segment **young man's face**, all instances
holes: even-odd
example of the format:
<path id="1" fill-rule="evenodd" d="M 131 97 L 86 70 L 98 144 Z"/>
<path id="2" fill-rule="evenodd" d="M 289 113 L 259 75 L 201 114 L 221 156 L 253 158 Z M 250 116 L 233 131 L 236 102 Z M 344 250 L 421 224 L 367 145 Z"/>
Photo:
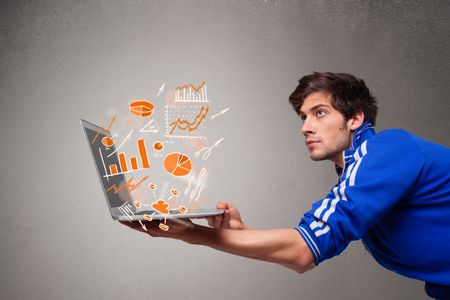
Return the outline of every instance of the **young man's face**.
<path id="1" fill-rule="evenodd" d="M 350 149 L 352 140 L 353 132 L 355 126 L 352 119 L 346 121 L 343 114 L 332 107 L 331 102 L 331 94 L 323 92 L 314 92 L 305 98 L 304 102 L 300 110 L 300 116 L 303 120 L 303 124 L 301 130 L 305 137 L 305 142 L 312 160 L 316 161 L 328 159 L 333 161 L 338 165 L 343 167 L 342 150 Z"/>

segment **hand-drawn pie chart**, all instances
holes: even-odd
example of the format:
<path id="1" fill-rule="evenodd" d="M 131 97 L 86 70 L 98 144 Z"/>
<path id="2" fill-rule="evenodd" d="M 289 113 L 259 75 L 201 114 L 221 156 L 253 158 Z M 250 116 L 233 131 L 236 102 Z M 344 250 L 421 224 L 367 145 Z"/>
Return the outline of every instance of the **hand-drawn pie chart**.
<path id="1" fill-rule="evenodd" d="M 150 101 L 146 100 L 135 100 L 129 104 L 129 109 L 131 113 L 139 117 L 148 117 L 152 114 L 154 106 Z"/>
<path id="2" fill-rule="evenodd" d="M 185 175 L 189 174 L 192 169 L 191 161 L 189 157 L 183 154 L 176 152 L 167 155 L 164 159 L 164 166 L 167 172 L 172 175 L 175 176 L 185 176 Z"/>

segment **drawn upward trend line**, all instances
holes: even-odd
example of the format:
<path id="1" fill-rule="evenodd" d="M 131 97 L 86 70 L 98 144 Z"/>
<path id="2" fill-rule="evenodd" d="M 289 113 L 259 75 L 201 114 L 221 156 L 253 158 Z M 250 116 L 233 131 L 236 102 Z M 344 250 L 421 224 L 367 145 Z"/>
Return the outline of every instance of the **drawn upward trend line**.
<path id="1" fill-rule="evenodd" d="M 206 117 L 210 107 L 206 107 L 206 109 L 202 106 L 200 111 L 197 115 L 192 123 L 188 120 L 184 120 L 179 118 L 174 122 L 173 122 L 168 126 L 171 126 L 170 135 L 178 126 L 178 129 L 183 130 L 187 130 L 190 132 L 195 131 Z"/>
<path id="2" fill-rule="evenodd" d="M 114 194 L 116 194 L 126 187 L 128 187 L 128 188 L 130 192 L 138 188 L 142 183 L 148 179 L 148 176 L 143 177 L 138 183 L 134 184 L 132 183 L 133 181 L 133 177 L 132 177 L 127 181 L 120 186 L 118 186 L 115 184 L 113 184 L 108 190 L 107 188 L 107 192 L 111 190 L 113 190 Z"/>
<path id="3" fill-rule="evenodd" d="M 176 90 L 188 89 L 186 88 L 191 87 L 194 91 L 198 93 L 201 88 L 206 84 L 206 82 L 202 82 L 198 88 L 197 88 L 192 84 L 187 84 L 182 86 L 176 87 Z"/>

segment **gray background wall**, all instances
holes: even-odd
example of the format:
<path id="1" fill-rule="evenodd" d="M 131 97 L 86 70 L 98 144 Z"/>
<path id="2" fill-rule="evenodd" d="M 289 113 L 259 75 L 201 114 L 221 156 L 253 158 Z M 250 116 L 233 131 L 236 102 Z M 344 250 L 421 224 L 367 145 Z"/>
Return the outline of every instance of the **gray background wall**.
<path id="1" fill-rule="evenodd" d="M 311 202 L 325 194 L 336 178 L 329 162 L 314 163 L 309 160 L 299 129 L 300 123 L 286 100 L 300 76 L 315 71 L 345 71 L 364 78 L 379 101 L 378 129 L 402 127 L 428 139 L 449 146 L 449 21 L 450 9 L 447 1 L 26 1 L 2 1 L 0 5 L 0 141 L 0 298 L 10 299 L 258 299 L 424 299 L 423 284 L 386 271 L 376 264 L 359 242 L 352 243 L 343 254 L 302 276 L 276 265 L 249 260 L 171 240 L 152 239 L 113 222 L 107 213 L 102 193 L 79 124 L 80 116 L 100 123 L 109 120 L 105 112 L 112 107 L 124 106 L 130 98 L 154 94 L 164 80 L 168 85 L 205 79 L 216 101 L 232 107 L 225 123 L 219 129 L 228 139 L 219 150 L 223 160 L 211 183 L 210 205 L 222 199 L 234 202 L 248 223 L 257 228 L 294 227 Z"/>

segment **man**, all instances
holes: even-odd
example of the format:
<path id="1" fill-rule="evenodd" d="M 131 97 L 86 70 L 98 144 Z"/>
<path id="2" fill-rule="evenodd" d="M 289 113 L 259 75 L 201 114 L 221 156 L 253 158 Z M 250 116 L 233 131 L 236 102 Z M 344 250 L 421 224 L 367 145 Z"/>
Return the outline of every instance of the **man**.
<path id="1" fill-rule="evenodd" d="M 311 210 L 305 213 L 296 229 L 253 230 L 243 222 L 237 209 L 231 203 L 218 203 L 217 208 L 225 209 L 224 215 L 208 219 L 209 227 L 187 222 L 172 223 L 169 231 L 165 232 L 150 224 L 148 233 L 153 236 L 174 238 L 193 244 L 203 245 L 241 256 L 280 264 L 301 273 L 311 269 L 323 261 L 341 253 L 351 241 L 361 239 L 365 246 L 379 263 L 388 269 L 408 277 L 425 281 L 427 293 L 432 297 L 443 299 L 450 298 L 450 149 L 421 139 L 403 130 L 387 130 L 376 134 L 374 128 L 377 111 L 376 101 L 363 81 L 345 73 L 316 73 L 302 77 L 296 89 L 288 99 L 303 121 L 302 130 L 311 159 L 317 161 L 326 159 L 333 161 L 340 179 L 327 196 L 313 204 Z M 143 231 L 139 224 L 125 224 L 137 230 Z"/>

